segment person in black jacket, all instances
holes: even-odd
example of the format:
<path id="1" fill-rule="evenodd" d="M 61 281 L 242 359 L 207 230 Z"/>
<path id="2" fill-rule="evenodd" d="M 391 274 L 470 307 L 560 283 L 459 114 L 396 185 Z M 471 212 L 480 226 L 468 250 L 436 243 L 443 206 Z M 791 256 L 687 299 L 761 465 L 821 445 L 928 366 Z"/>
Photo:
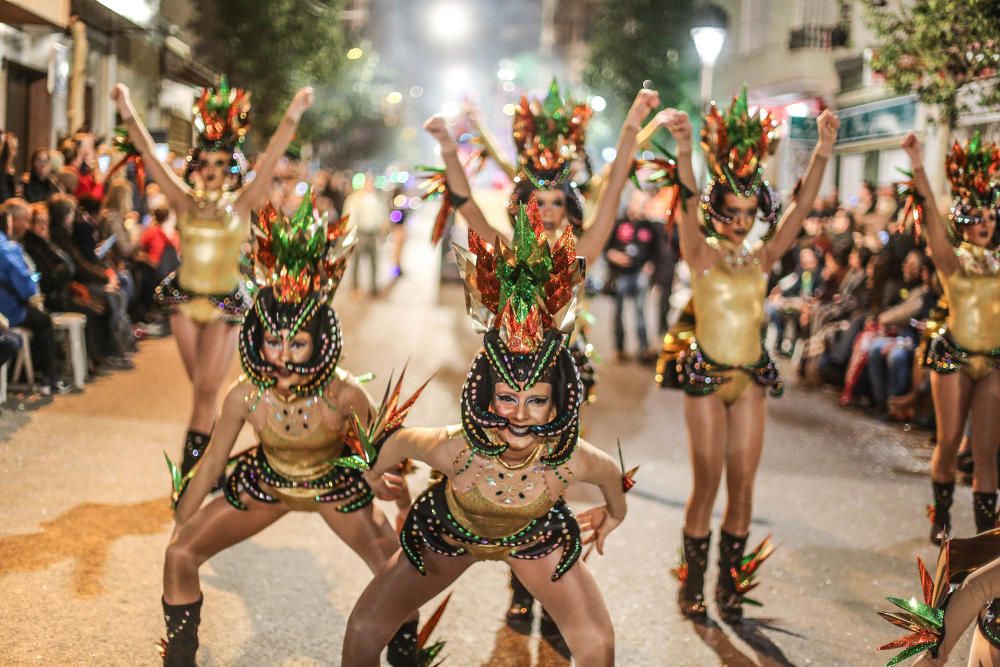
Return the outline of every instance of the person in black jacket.
<path id="1" fill-rule="evenodd" d="M 23 189 L 24 199 L 30 203 L 44 202 L 54 195 L 63 192 L 51 173 L 51 160 L 47 149 L 41 148 L 32 153 L 30 164 L 30 171 L 26 174 Z"/>

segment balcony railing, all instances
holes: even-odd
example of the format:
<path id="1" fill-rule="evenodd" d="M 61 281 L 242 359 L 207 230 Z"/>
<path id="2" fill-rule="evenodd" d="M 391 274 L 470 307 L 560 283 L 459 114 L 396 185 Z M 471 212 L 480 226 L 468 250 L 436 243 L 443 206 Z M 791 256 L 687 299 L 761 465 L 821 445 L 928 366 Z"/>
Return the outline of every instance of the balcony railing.
<path id="1" fill-rule="evenodd" d="M 817 49 L 826 50 L 846 46 L 848 42 L 848 30 L 846 25 L 841 24 L 831 26 L 811 25 L 802 26 L 789 31 L 789 50 L 808 49 Z"/>

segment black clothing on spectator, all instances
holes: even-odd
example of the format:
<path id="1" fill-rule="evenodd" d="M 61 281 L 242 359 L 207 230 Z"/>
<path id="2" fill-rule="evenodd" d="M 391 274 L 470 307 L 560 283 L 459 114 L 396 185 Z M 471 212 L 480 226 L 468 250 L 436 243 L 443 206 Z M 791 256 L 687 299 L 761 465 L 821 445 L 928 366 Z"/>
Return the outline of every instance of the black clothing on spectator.
<path id="1" fill-rule="evenodd" d="M 33 171 L 24 185 L 23 192 L 24 199 L 30 203 L 47 201 L 52 196 L 62 192 L 61 188 L 51 176 L 46 179 L 39 179 Z"/>

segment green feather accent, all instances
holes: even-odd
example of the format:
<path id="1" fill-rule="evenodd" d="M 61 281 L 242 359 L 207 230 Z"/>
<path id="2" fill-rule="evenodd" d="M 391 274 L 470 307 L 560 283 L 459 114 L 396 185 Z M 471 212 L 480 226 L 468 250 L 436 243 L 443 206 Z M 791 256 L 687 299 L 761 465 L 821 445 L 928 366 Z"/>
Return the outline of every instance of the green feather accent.
<path id="1" fill-rule="evenodd" d="M 935 628 L 939 629 L 943 626 L 944 616 L 944 610 L 926 604 L 914 598 L 907 600 L 894 597 L 887 597 L 886 599 L 896 606 L 922 619 Z"/>
<path id="2" fill-rule="evenodd" d="M 498 263 L 497 272 L 500 285 L 499 306 L 501 310 L 509 303 L 517 321 L 521 323 L 525 322 L 532 308 L 544 297 L 546 285 L 553 267 L 551 256 L 545 243 L 540 243 L 535 231 L 528 218 L 524 205 L 521 205 L 515 220 L 512 242 L 515 262 L 513 266 L 505 262 Z"/>
<path id="3" fill-rule="evenodd" d="M 886 665 L 886 667 L 891 667 L 909 658 L 933 647 L 937 645 L 937 642 L 925 642 L 927 643 L 918 644 L 905 649 L 891 659 Z"/>

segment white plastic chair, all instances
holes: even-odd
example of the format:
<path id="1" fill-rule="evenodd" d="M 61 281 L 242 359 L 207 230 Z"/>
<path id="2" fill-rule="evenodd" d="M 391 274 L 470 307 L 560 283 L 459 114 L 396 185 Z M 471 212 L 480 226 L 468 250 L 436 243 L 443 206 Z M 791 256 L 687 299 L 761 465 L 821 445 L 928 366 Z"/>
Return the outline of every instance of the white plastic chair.
<path id="1" fill-rule="evenodd" d="M 87 367 L 87 356 L 85 334 L 87 319 L 85 315 L 77 313 L 59 312 L 51 314 L 54 331 L 67 333 L 69 345 L 69 359 L 72 367 L 73 383 L 75 387 L 82 390 L 85 384 Z"/>
<path id="2" fill-rule="evenodd" d="M 35 379 L 30 346 L 30 341 L 33 333 L 28 329 L 21 327 L 14 327 L 9 330 L 21 339 L 21 347 L 15 362 L 14 368 L 10 378 L 12 384 L 16 382 L 20 376 L 23 369 L 29 390 L 34 390 L 35 383 Z"/>

